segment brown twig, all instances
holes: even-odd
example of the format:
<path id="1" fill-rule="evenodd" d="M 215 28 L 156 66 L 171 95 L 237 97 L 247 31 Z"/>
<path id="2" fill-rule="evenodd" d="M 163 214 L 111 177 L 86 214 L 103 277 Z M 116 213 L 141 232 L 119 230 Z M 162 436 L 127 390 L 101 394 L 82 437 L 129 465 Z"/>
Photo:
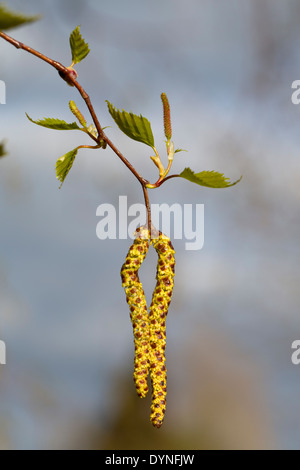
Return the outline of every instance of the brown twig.
<path id="1" fill-rule="evenodd" d="M 174 174 L 170 175 L 165 177 L 166 178 L 160 179 L 155 183 L 151 185 L 148 184 L 147 187 L 150 189 L 155 189 L 159 187 L 168 180 L 172 178 L 180 177 L 180 175 L 178 174 Z"/>
<path id="2" fill-rule="evenodd" d="M 18 49 L 21 49 L 31 54 L 44 61 L 53 67 L 59 72 L 61 77 L 71 85 L 75 86 L 84 100 L 91 116 L 98 133 L 98 138 L 94 139 L 99 145 L 104 140 L 112 150 L 121 160 L 136 178 L 140 183 L 143 189 L 145 203 L 147 211 L 147 224 L 150 229 L 151 225 L 151 211 L 148 194 L 146 186 L 149 182 L 141 176 L 133 166 L 109 139 L 104 132 L 101 126 L 89 96 L 84 89 L 78 82 L 74 73 L 71 68 L 66 67 L 59 62 L 48 57 L 27 45 L 13 38 L 2 31 L 0 31 L 0 36 Z"/>

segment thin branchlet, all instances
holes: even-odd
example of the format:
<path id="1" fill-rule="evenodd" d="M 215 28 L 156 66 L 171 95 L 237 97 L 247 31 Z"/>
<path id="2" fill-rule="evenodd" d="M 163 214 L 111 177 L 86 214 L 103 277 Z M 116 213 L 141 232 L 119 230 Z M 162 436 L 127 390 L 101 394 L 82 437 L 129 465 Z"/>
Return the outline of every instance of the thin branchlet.
<path id="1" fill-rule="evenodd" d="M 57 70 L 62 78 L 70 84 L 77 88 L 78 91 L 85 102 L 93 121 L 98 133 L 98 137 L 93 139 L 102 147 L 104 147 L 103 142 L 104 141 L 126 166 L 140 183 L 143 189 L 144 199 L 148 215 L 148 219 L 151 225 L 151 216 L 149 216 L 151 210 L 147 193 L 146 186 L 150 182 L 142 177 L 139 173 L 120 151 L 106 135 L 102 128 L 89 96 L 87 93 L 77 80 L 77 75 L 72 67 L 67 67 L 57 61 L 50 58 L 45 55 L 8 35 L 4 32 L 0 30 L 0 36 L 18 49 L 21 49 L 33 55 L 49 64 Z"/>

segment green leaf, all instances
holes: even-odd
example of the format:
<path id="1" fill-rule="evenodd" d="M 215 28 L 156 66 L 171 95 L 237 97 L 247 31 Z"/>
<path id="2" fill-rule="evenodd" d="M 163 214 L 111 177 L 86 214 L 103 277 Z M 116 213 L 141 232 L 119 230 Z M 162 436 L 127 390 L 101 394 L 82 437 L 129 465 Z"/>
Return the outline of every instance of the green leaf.
<path id="1" fill-rule="evenodd" d="M 5 142 L 3 141 L 1 142 L 0 143 L 0 158 L 6 156 L 4 155 L 8 155 L 7 154 L 5 147 Z"/>
<path id="2" fill-rule="evenodd" d="M 195 173 L 189 168 L 185 168 L 180 174 L 179 176 L 199 185 L 212 188 L 223 188 L 232 186 L 238 183 L 242 178 L 242 177 L 232 183 L 230 182 L 229 178 L 227 178 L 222 174 L 218 172 L 212 171 L 203 171 L 199 173 Z"/>
<path id="3" fill-rule="evenodd" d="M 129 113 L 122 110 L 122 112 L 117 109 L 107 100 L 106 100 L 110 114 L 122 132 L 132 139 L 143 143 L 153 148 L 154 146 L 154 139 L 152 131 L 150 122 L 144 117 L 142 115 L 138 116 L 131 112 Z"/>
<path id="4" fill-rule="evenodd" d="M 46 118 L 39 120 L 34 120 L 26 113 L 25 113 L 28 119 L 32 122 L 38 125 L 48 128 L 58 130 L 80 130 L 80 127 L 78 126 L 76 122 L 70 123 L 68 123 L 63 120 L 52 118 Z"/>
<path id="5" fill-rule="evenodd" d="M 72 55 L 72 60 L 73 64 L 79 63 L 81 61 L 87 56 L 90 51 L 88 44 L 85 41 L 82 37 L 80 33 L 80 28 L 78 25 L 73 31 L 70 36 L 70 44 Z"/>
<path id="6" fill-rule="evenodd" d="M 28 23 L 33 22 L 39 19 L 40 19 L 40 15 L 31 16 L 27 16 L 19 12 L 16 12 L 11 10 L 7 8 L 5 3 L 0 3 L 0 30 L 7 30 L 21 25 L 25 23 Z"/>
<path id="7" fill-rule="evenodd" d="M 78 151 L 78 148 L 75 148 L 64 155 L 57 160 L 56 165 L 56 175 L 57 179 L 61 182 L 60 188 L 61 187 L 73 164 L 76 155 Z"/>
<path id="8" fill-rule="evenodd" d="M 187 150 L 179 148 L 175 150 L 174 153 L 175 154 L 181 152 L 187 152 Z"/>

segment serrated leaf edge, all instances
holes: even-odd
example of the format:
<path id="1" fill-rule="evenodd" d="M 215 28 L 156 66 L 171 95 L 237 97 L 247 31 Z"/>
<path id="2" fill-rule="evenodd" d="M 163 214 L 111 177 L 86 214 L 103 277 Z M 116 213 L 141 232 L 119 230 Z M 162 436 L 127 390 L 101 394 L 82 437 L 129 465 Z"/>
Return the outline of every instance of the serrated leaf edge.
<path id="1" fill-rule="evenodd" d="M 69 40 L 71 51 L 73 64 L 76 64 L 82 61 L 88 55 L 90 51 L 88 43 L 85 41 L 81 34 L 80 29 L 80 25 L 79 25 L 71 32 Z"/>
<path id="2" fill-rule="evenodd" d="M 59 189 L 61 188 L 69 172 L 73 165 L 76 156 L 78 151 L 78 147 L 76 147 L 76 148 L 68 152 L 59 158 L 56 162 L 56 167 L 55 165 L 56 173 L 56 177 L 61 183 L 59 187 Z M 64 168 L 66 168 L 66 170 L 61 174 Z M 70 162 L 66 162 L 69 158 Z"/>
<path id="3" fill-rule="evenodd" d="M 32 119 L 27 113 L 25 113 L 28 119 L 35 124 L 43 127 L 55 130 L 81 130 L 77 123 L 75 121 L 71 123 L 67 123 L 66 121 L 60 119 L 54 118 L 44 118 L 37 120 Z M 63 126 L 68 126 L 70 127 L 62 128 L 56 127 L 54 123 L 53 123 L 52 127 L 51 124 L 47 124 L 47 121 L 53 121 L 57 123 L 58 127 L 60 123 Z"/>
<path id="4" fill-rule="evenodd" d="M 215 189 L 221 189 L 234 186 L 235 185 L 242 180 L 242 176 L 237 180 L 231 183 L 229 178 L 224 176 L 224 174 L 213 170 L 201 171 L 203 172 L 196 173 L 193 171 L 188 167 L 187 167 L 177 176 L 179 176 L 189 181 L 204 187 L 207 187 Z M 224 186 L 216 186 L 203 183 L 197 181 L 193 181 L 194 178 L 196 180 L 201 178 L 201 176 L 196 176 L 204 173 L 206 173 L 207 174 L 209 180 L 209 176 L 213 177 L 217 176 L 222 178 L 225 184 Z M 190 179 L 184 176 L 183 175 L 184 172 L 191 172 Z"/>

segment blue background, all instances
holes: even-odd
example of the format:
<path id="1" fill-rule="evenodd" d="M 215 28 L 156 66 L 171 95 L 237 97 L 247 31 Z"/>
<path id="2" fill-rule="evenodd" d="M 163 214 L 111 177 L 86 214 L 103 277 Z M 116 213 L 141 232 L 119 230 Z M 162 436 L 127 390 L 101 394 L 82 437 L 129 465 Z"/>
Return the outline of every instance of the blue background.
<path id="1" fill-rule="evenodd" d="M 73 98 L 83 112 L 85 107 L 75 89 L 68 87 L 46 63 L 0 40 L 0 77 L 7 85 L 6 105 L 0 105 L 1 138 L 5 138 L 9 155 L 0 161 L 0 338 L 7 343 L 7 366 L 0 366 L 0 445 L 1 449 L 108 448 L 240 449 L 253 448 L 300 449 L 300 368 L 291 363 L 292 342 L 300 338 L 299 294 L 300 106 L 291 104 L 292 82 L 300 78 L 299 33 L 300 5 L 297 0 L 229 0 L 223 3 L 216 0 L 88 1 L 50 0 L 20 2 L 8 1 L 9 6 L 29 14 L 43 14 L 41 21 L 10 31 L 11 35 L 64 64 L 70 66 L 69 33 L 78 25 L 92 52 L 77 68 L 80 82 L 89 93 L 103 126 L 111 126 L 106 133 L 145 177 L 154 182 L 157 175 L 147 147 L 130 140 L 117 129 L 107 111 L 105 98 L 116 106 L 146 116 L 151 122 L 158 150 L 164 152 L 160 93 L 166 92 L 171 103 L 174 145 L 189 150 L 177 155 L 173 170 L 178 172 L 188 165 L 196 171 L 216 170 L 235 180 L 243 173 L 243 181 L 233 188 L 213 190 L 175 179 L 150 193 L 151 203 L 205 204 L 205 243 L 202 251 L 185 251 L 184 241 L 176 240 L 177 264 L 175 291 L 167 322 L 168 405 L 165 423 L 159 431 L 152 429 L 149 419 L 150 401 L 137 399 L 132 381 L 133 351 L 132 330 L 119 272 L 129 246 L 129 240 L 99 240 L 96 236 L 96 209 L 100 203 L 118 204 L 119 195 L 128 195 L 128 204 L 143 202 L 141 189 L 127 169 L 112 152 L 82 150 L 61 190 L 55 176 L 55 161 L 78 144 L 89 143 L 81 133 L 52 131 L 34 125 L 27 120 L 25 111 L 34 119 L 50 116 L 71 121 L 68 101 Z M 155 256 L 151 253 L 140 271 L 149 300 L 154 286 Z"/>

